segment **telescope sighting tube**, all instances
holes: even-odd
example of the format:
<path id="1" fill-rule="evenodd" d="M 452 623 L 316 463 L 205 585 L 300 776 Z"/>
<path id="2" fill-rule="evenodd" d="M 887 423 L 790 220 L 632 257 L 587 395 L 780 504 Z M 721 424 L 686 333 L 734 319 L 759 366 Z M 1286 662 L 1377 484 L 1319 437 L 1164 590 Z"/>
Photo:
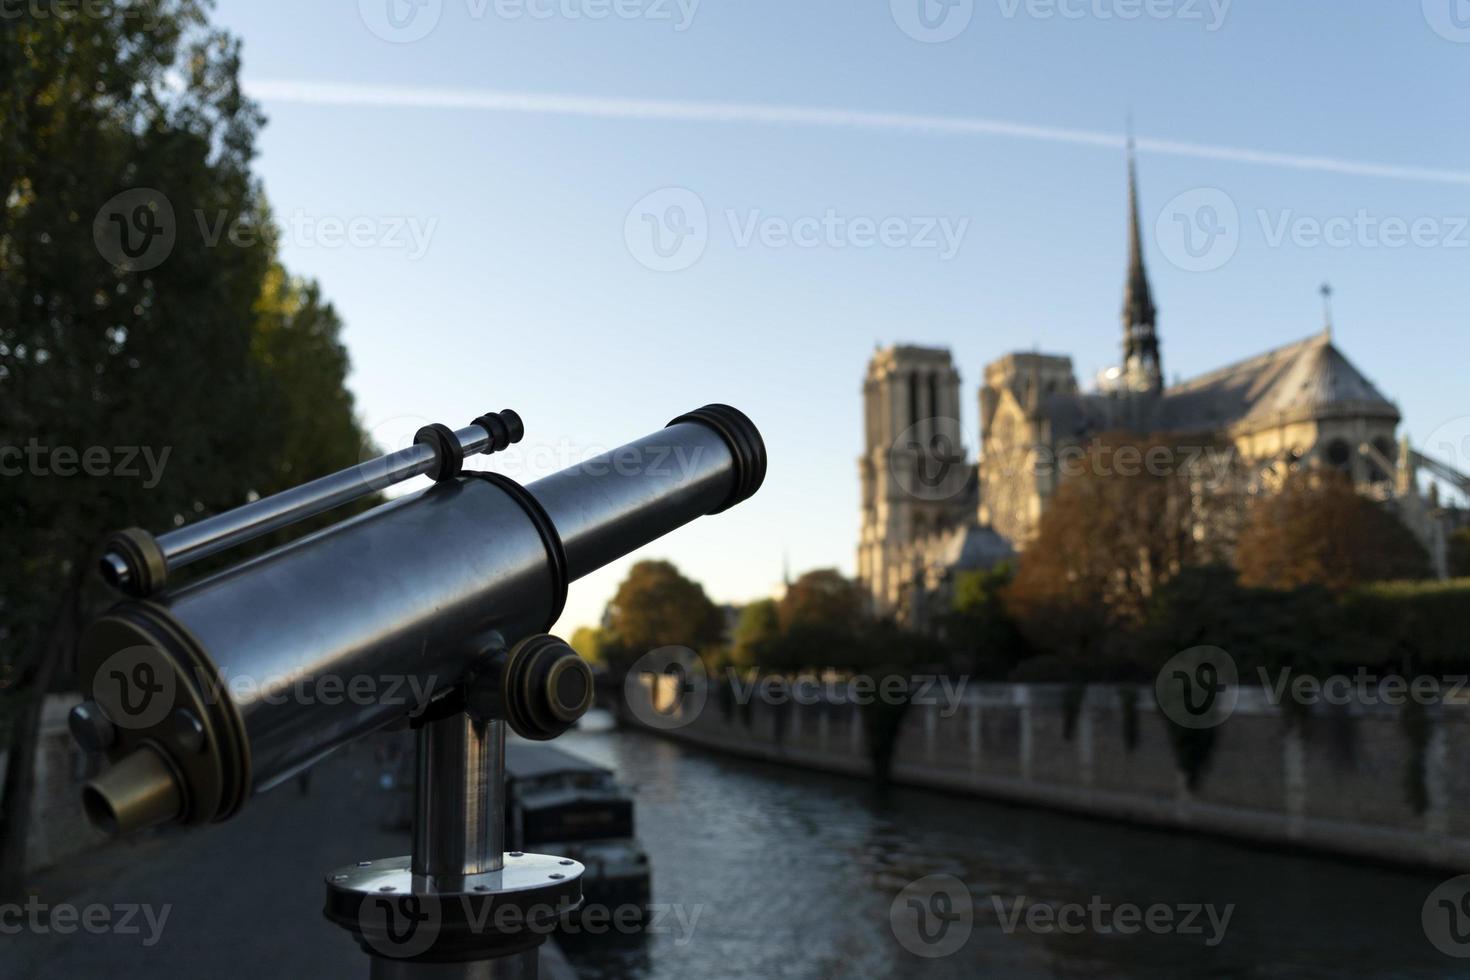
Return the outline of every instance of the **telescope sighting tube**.
<path id="1" fill-rule="evenodd" d="M 435 473 L 436 468 L 458 464 L 466 456 L 495 452 L 521 440 L 525 430 L 517 413 L 507 410 L 477 417 L 472 424 L 452 433 L 445 426 L 426 426 L 417 433 L 414 445 L 205 519 L 154 538 L 138 528 L 114 534 L 100 562 L 100 572 L 109 584 L 140 597 L 162 589 L 171 571 L 412 478 Z"/>
<path id="2" fill-rule="evenodd" d="M 119 835 L 161 822 L 203 823 L 228 819 L 254 793 L 275 786 L 347 742 L 409 716 L 441 718 L 474 678 L 499 678 L 513 647 L 548 630 L 560 615 L 569 583 L 703 515 L 718 513 L 754 495 L 765 477 L 766 449 L 754 424 L 735 408 L 714 404 L 678 417 L 662 430 L 523 487 L 503 476 L 444 467 L 438 482 L 180 588 L 124 599 L 87 627 L 80 642 L 79 671 L 87 701 L 73 711 L 72 728 L 81 744 L 106 751 L 114 766 L 85 788 L 86 811 L 96 826 Z M 581 664 L 542 645 L 517 661 L 515 692 L 556 684 L 560 691 L 524 694 L 545 703 L 506 713 L 511 725 L 541 725 L 547 738 L 585 708 Z M 574 661 L 576 672 L 556 667 L 557 657 Z"/>

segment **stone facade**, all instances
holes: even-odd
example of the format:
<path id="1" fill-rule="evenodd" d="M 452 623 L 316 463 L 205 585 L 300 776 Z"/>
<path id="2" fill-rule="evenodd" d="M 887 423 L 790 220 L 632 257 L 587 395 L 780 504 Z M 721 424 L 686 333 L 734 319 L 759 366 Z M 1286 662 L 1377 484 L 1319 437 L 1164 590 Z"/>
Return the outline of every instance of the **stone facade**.
<path id="1" fill-rule="evenodd" d="M 1058 461 L 1104 435 L 1122 433 L 1167 440 L 1180 448 L 1196 447 L 1226 461 L 1229 485 L 1245 495 L 1272 491 L 1296 468 L 1321 467 L 1342 470 L 1364 494 L 1390 504 L 1425 545 L 1442 576 L 1445 572 L 1446 536 L 1457 516 L 1420 492 L 1417 466 L 1427 459 L 1398 439 L 1399 411 L 1335 344 L 1329 314 L 1326 328 L 1302 340 L 1171 386 L 1165 386 L 1158 314 L 1144 262 L 1135 168 L 1129 155 L 1129 257 L 1122 314 L 1122 361 L 1084 392 L 1068 356 L 1035 352 L 1009 353 L 986 366 L 979 392 L 979 463 L 969 463 L 959 431 L 960 377 L 947 350 L 905 346 L 877 350 L 870 362 L 864 387 L 865 447 L 860 464 L 862 512 L 858 573 L 873 611 L 922 629 L 932 624 L 956 572 L 992 566 L 1030 546 L 1062 476 Z"/>

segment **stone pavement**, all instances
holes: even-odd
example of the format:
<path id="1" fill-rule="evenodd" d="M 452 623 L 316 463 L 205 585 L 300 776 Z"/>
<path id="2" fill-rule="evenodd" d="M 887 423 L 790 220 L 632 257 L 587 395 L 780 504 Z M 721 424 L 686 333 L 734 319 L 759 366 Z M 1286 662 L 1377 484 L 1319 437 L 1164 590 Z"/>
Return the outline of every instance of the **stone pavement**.
<path id="1" fill-rule="evenodd" d="M 345 932 L 322 918 L 323 876 L 330 869 L 364 860 L 408 853 L 407 830 L 390 829 L 388 815 L 402 797 L 379 786 L 381 768 L 370 740 L 332 756 L 313 770 L 307 794 L 293 781 L 251 800 L 235 820 L 202 828 L 169 828 L 135 841 L 113 843 L 33 876 L 29 905 L 46 905 L 46 912 L 0 910 L 0 978 L 62 977 L 116 980 L 208 977 L 214 980 L 299 977 L 365 979 L 369 961 Z M 543 977 L 570 976 L 558 951 L 543 957 Z"/>

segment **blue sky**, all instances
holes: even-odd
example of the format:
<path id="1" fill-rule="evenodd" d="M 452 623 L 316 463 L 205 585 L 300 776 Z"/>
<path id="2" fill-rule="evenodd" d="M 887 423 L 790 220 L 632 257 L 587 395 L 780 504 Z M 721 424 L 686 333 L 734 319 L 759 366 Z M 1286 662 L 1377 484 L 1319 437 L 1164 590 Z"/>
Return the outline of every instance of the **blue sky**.
<path id="1" fill-rule="evenodd" d="M 269 113 L 258 168 L 285 232 L 284 255 L 292 270 L 319 278 L 344 317 L 362 419 L 389 443 L 424 420 L 466 420 L 483 410 L 514 406 L 528 422 L 527 452 L 504 466 L 526 479 L 651 431 L 690 407 L 722 400 L 748 411 L 767 436 L 772 468 L 755 500 L 681 531 L 640 553 L 672 559 L 722 601 L 768 593 L 788 552 L 793 568 L 853 567 L 858 518 L 859 384 L 874 343 L 909 342 L 950 346 L 963 376 L 968 445 L 976 449 L 976 387 L 985 361 L 1021 348 L 1072 354 L 1083 379 L 1117 359 L 1125 248 L 1124 118 L 1134 113 L 1148 257 L 1169 376 L 1194 374 L 1310 334 L 1321 327 L 1320 283 L 1334 283 L 1338 343 L 1402 409 L 1413 438 L 1461 445 L 1470 432 L 1465 383 L 1470 352 L 1470 0 L 953 0 L 804 0 L 341 0 L 322 4 L 221 0 L 216 20 L 244 38 L 245 76 Z M 575 585 L 562 630 L 595 621 L 627 561 Z M 652 248 L 651 219 L 668 245 L 679 227 L 695 231 L 668 257 Z M 330 221 L 356 224 L 357 244 L 333 240 Z"/>

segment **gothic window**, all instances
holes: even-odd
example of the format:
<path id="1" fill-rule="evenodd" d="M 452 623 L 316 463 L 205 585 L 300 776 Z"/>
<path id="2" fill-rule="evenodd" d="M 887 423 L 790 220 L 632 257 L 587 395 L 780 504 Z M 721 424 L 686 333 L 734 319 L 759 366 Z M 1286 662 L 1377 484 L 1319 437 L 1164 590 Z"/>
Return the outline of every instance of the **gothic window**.
<path id="1" fill-rule="evenodd" d="M 1326 449 L 1326 458 L 1329 464 L 1340 469 L 1347 469 L 1351 466 L 1352 452 L 1350 445 L 1344 439 L 1336 439 L 1329 443 Z"/>

